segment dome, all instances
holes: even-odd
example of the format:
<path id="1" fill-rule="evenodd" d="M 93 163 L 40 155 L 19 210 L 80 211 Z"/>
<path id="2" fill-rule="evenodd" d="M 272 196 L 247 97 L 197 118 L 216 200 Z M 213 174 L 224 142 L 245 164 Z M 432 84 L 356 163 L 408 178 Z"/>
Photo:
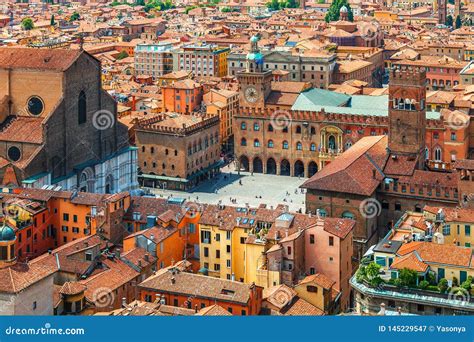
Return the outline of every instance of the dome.
<path id="1" fill-rule="evenodd" d="M 340 13 L 348 13 L 348 10 L 346 6 L 344 4 L 340 9 Z"/>
<path id="2" fill-rule="evenodd" d="M 8 226 L 4 226 L 0 227 L 0 241 L 11 241 L 15 240 L 16 236 L 14 230 Z"/>

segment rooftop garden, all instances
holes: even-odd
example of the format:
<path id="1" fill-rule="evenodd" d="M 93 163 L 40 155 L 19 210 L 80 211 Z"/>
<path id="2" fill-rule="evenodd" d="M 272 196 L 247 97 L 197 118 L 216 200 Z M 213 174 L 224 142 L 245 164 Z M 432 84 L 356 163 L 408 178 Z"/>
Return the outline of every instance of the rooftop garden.
<path id="1" fill-rule="evenodd" d="M 382 290 L 386 288 L 392 290 L 417 290 L 431 292 L 434 294 L 443 294 L 451 296 L 454 299 L 470 300 L 470 296 L 474 294 L 473 289 L 473 277 L 469 276 L 464 282 L 460 283 L 456 277 L 453 277 L 451 287 L 447 279 L 442 278 L 438 281 L 435 274 L 429 271 L 425 276 L 421 276 L 416 271 L 406 268 L 399 270 L 397 278 L 391 278 L 387 280 L 382 278 L 383 273 L 380 265 L 367 259 L 363 259 L 359 268 L 355 276 L 357 283 L 363 283 L 370 287 Z"/>

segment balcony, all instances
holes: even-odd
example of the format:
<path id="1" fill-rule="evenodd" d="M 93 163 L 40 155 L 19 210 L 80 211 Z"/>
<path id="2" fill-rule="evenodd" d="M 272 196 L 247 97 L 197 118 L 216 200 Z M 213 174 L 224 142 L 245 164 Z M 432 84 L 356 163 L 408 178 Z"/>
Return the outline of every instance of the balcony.
<path id="1" fill-rule="evenodd" d="M 431 170 L 432 171 L 448 172 L 452 171 L 452 163 L 450 162 L 446 162 L 430 160 L 427 160 L 426 163 L 427 168 Z"/>
<path id="2" fill-rule="evenodd" d="M 319 153 L 319 158 L 326 159 L 332 159 L 338 156 L 343 153 L 342 149 L 336 149 L 324 148 L 326 149 L 321 149 L 321 151 Z"/>

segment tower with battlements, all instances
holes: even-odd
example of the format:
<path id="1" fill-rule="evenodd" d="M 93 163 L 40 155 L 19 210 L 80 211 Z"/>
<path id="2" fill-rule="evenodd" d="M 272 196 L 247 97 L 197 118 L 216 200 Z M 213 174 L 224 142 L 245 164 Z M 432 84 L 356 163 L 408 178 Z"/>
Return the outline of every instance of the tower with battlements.
<path id="1" fill-rule="evenodd" d="M 425 144 L 426 110 L 426 71 L 424 67 L 418 68 L 396 67 L 391 70 L 389 90 L 389 140 L 388 147 L 393 155 L 402 155 L 415 158 L 418 158 L 420 169 L 424 162 Z"/>

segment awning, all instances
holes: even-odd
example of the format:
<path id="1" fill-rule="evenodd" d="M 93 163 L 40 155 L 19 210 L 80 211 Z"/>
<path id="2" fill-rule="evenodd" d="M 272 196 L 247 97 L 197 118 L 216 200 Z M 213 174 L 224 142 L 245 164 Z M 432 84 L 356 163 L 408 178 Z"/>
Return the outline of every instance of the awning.
<path id="1" fill-rule="evenodd" d="M 204 174 L 210 170 L 217 168 L 220 168 L 224 163 L 224 161 L 223 160 L 219 160 L 219 161 L 201 170 L 190 176 L 189 175 L 189 179 L 193 179 L 200 176 Z"/>
<path id="2" fill-rule="evenodd" d="M 170 181 L 186 183 L 190 181 L 189 180 L 181 178 L 175 177 L 162 176 L 158 175 L 144 174 L 137 176 L 145 179 L 159 180 L 162 181 Z"/>

